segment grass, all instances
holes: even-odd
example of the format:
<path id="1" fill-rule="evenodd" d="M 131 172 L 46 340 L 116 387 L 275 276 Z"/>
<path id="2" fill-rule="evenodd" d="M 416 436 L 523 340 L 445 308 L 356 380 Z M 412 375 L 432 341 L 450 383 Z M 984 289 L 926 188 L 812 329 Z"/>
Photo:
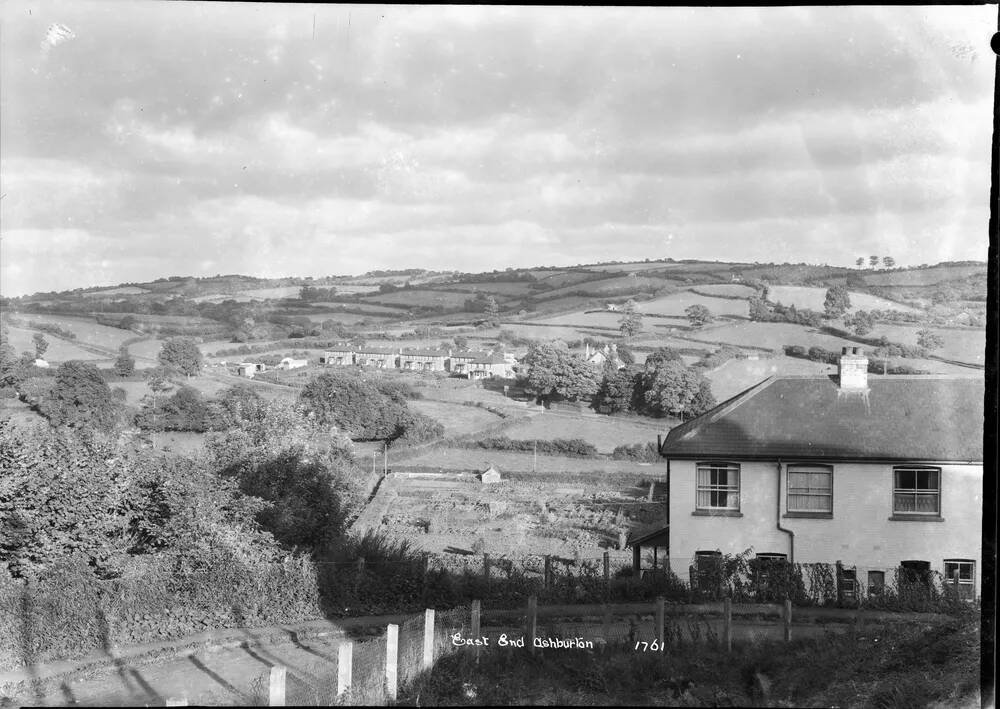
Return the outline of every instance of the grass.
<path id="1" fill-rule="evenodd" d="M 820 312 L 824 311 L 826 288 L 799 286 L 785 286 L 775 285 L 769 287 L 769 300 L 788 306 L 793 305 L 798 309 L 808 308 Z M 852 306 L 849 312 L 860 310 L 896 310 L 906 312 L 918 312 L 914 308 L 900 304 L 890 300 L 864 293 L 850 292 L 850 298 Z"/>
<path id="2" fill-rule="evenodd" d="M 690 332 L 691 337 L 708 341 L 716 341 L 736 345 L 750 345 L 780 351 L 785 344 L 800 345 L 805 347 L 818 346 L 839 352 L 845 341 L 841 338 L 818 332 L 806 326 L 789 323 L 742 322 L 715 325 Z"/>
<path id="3" fill-rule="evenodd" d="M 54 324 L 75 334 L 79 342 L 95 346 L 115 352 L 125 340 L 135 337 L 135 333 L 118 328 L 98 324 L 92 320 L 83 318 L 64 317 L 40 314 L 25 314 L 23 318 L 25 322 L 34 321 Z M 45 332 L 47 340 L 52 341 L 55 337 Z"/>
<path id="4" fill-rule="evenodd" d="M 714 315 L 733 315 L 747 317 L 749 313 L 747 301 L 731 300 L 704 296 L 688 291 L 682 291 L 670 295 L 639 303 L 639 311 L 644 314 L 654 314 L 672 316 L 683 316 L 686 309 L 693 305 L 702 305 L 708 308 Z"/>
<path id="5" fill-rule="evenodd" d="M 467 293 L 456 292 L 413 289 L 407 289 L 396 292 L 365 297 L 365 302 L 385 304 L 394 304 L 412 307 L 435 307 L 442 306 L 448 309 L 461 308 L 467 299 L 475 297 Z"/>
<path id="6" fill-rule="evenodd" d="M 485 705 L 538 704 L 680 706 L 851 706 L 885 709 L 937 706 L 978 706 L 979 645 L 977 620 L 949 620 L 933 624 L 884 626 L 788 643 L 739 643 L 729 654 L 715 643 L 674 645 L 666 652 L 558 650 L 539 650 L 533 655 L 527 650 L 493 647 L 475 653 L 462 650 L 441 658 L 433 669 L 401 689 L 399 705 Z"/>
<path id="7" fill-rule="evenodd" d="M 454 403 L 422 399 L 408 402 L 408 406 L 413 410 L 426 415 L 440 422 L 444 427 L 445 436 L 451 436 L 467 434 L 495 424 L 502 421 L 501 417 L 486 410 Z"/>
<path id="8" fill-rule="evenodd" d="M 893 272 L 861 274 L 868 285 L 893 286 L 925 286 L 947 281 L 962 280 L 974 275 L 981 275 L 986 273 L 986 264 L 981 265 L 951 266 L 937 266 L 932 268 Z"/>
<path id="9" fill-rule="evenodd" d="M 767 359 L 755 360 L 730 360 L 706 376 L 712 384 L 712 389 L 717 401 L 721 402 L 735 395 L 773 375 L 813 375 L 818 376 L 837 371 L 834 366 L 808 360 L 781 356 Z"/>
<path id="10" fill-rule="evenodd" d="M 578 292 L 584 292 L 593 297 L 600 297 L 605 294 L 617 296 L 624 291 L 632 290 L 636 293 L 643 292 L 651 292 L 664 287 L 678 285 L 678 282 L 661 278 L 641 276 L 619 276 L 594 280 L 568 285 L 549 292 L 553 296 Z"/>
<path id="11" fill-rule="evenodd" d="M 480 449 L 450 448 L 441 448 L 421 453 L 396 464 L 399 469 L 406 469 L 408 465 L 455 471 L 480 471 L 493 464 L 503 472 L 508 471 L 531 472 L 535 466 L 535 459 L 532 453 L 526 453 Z M 537 458 L 537 473 L 552 475 L 594 472 L 609 473 L 633 473 L 647 470 L 650 475 L 661 474 L 666 465 L 641 466 L 633 462 L 602 459 L 573 458 L 558 456 L 548 456 L 539 454 Z"/>
<path id="12" fill-rule="evenodd" d="M 705 294 L 729 297 L 736 296 L 745 298 L 755 295 L 757 290 L 749 286 L 737 283 L 719 283 L 717 284 L 708 284 L 696 286 L 696 290 Z"/>
<path id="13" fill-rule="evenodd" d="M 610 453 L 619 445 L 655 441 L 657 434 L 665 434 L 670 424 L 663 422 L 658 424 L 652 419 L 639 421 L 632 419 L 603 416 L 583 416 L 559 412 L 547 411 L 532 417 L 505 430 L 504 435 L 515 440 L 551 440 L 557 438 L 569 439 L 581 438 L 596 446 L 599 452 Z"/>
<path id="14" fill-rule="evenodd" d="M 56 337 L 47 333 L 43 333 L 49 346 L 42 357 L 52 364 L 70 360 L 101 361 L 109 361 L 108 358 L 83 349 L 70 342 Z M 10 326 L 8 343 L 14 348 L 17 353 L 28 352 L 34 353 L 35 349 L 32 337 L 36 331 L 18 328 Z"/>
<path id="15" fill-rule="evenodd" d="M 986 346 L 984 329 L 968 328 L 957 329 L 928 327 L 944 340 L 944 346 L 933 351 L 935 355 L 959 361 L 980 364 L 984 363 Z M 911 326 L 901 325 L 878 324 L 867 337 L 878 337 L 883 335 L 893 342 L 909 345 L 917 345 L 917 332 L 924 328 L 918 325 Z"/>

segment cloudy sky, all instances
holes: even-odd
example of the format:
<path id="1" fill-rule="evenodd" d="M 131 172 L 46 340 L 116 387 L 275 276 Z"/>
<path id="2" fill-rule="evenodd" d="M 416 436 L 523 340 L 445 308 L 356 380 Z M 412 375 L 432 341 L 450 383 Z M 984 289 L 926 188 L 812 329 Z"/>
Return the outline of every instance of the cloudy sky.
<path id="1" fill-rule="evenodd" d="M 676 8 L 638 9 L 290 5 L 182 2 L 5 2 L 0 9 L 0 293 L 11 295 L 179 275 L 329 275 L 408 267 L 471 270 L 663 257 L 852 264 L 859 255 L 892 255 L 901 265 L 986 257 L 994 58 L 988 43 L 997 26 L 995 7 Z"/>

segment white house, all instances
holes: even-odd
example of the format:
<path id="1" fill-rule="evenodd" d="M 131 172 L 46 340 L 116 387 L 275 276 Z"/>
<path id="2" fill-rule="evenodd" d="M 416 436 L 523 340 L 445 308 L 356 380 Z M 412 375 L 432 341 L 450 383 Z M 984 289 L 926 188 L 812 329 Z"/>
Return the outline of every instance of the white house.
<path id="1" fill-rule="evenodd" d="M 837 377 L 771 377 L 668 433 L 659 450 L 666 459 L 669 494 L 666 547 L 676 573 L 685 574 L 681 564 L 696 566 L 718 552 L 734 554 L 751 547 L 758 556 L 798 562 L 842 563 L 851 577 L 873 589 L 892 579 L 893 572 L 903 568 L 911 578 L 936 570 L 951 580 L 956 572 L 968 595 L 979 594 L 981 576 L 984 380 L 951 376 L 869 376 L 868 361 L 859 348 L 844 348 Z"/>
<path id="2" fill-rule="evenodd" d="M 245 362 L 237 364 L 237 375 L 248 378 L 253 378 L 255 374 L 266 371 L 266 365 L 261 363 L 256 363 Z"/>

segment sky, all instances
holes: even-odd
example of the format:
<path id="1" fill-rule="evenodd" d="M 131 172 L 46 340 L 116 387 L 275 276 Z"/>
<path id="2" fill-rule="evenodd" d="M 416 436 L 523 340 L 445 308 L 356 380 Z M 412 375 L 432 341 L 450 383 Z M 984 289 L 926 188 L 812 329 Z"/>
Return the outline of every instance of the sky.
<path id="1" fill-rule="evenodd" d="M 320 276 L 402 268 L 469 271 L 652 258 L 853 264 L 859 256 L 891 255 L 899 265 L 986 258 L 994 66 L 989 40 L 997 28 L 997 8 L 982 6 L 780 8 L 644 8 L 314 5 L 134 1 L 4 2 L 0 14 L 0 293 L 6 296 L 185 275 Z"/>

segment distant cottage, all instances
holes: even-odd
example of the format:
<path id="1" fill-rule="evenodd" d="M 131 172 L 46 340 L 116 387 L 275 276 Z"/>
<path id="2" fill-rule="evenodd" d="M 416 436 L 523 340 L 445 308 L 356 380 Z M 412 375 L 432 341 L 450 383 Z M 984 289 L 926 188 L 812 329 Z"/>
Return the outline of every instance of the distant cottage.
<path id="1" fill-rule="evenodd" d="M 308 359 L 295 359 L 288 357 L 281 360 L 277 366 L 278 369 L 290 370 L 292 369 L 304 367 L 308 365 Z"/>
<path id="2" fill-rule="evenodd" d="M 495 484 L 501 482 L 501 475 L 499 470 L 494 466 L 492 465 L 480 474 L 480 479 L 483 484 Z"/>
<path id="3" fill-rule="evenodd" d="M 256 373 L 266 372 L 266 365 L 261 363 L 253 363 L 245 362 L 237 364 L 237 373 L 239 376 L 252 379 Z"/>

